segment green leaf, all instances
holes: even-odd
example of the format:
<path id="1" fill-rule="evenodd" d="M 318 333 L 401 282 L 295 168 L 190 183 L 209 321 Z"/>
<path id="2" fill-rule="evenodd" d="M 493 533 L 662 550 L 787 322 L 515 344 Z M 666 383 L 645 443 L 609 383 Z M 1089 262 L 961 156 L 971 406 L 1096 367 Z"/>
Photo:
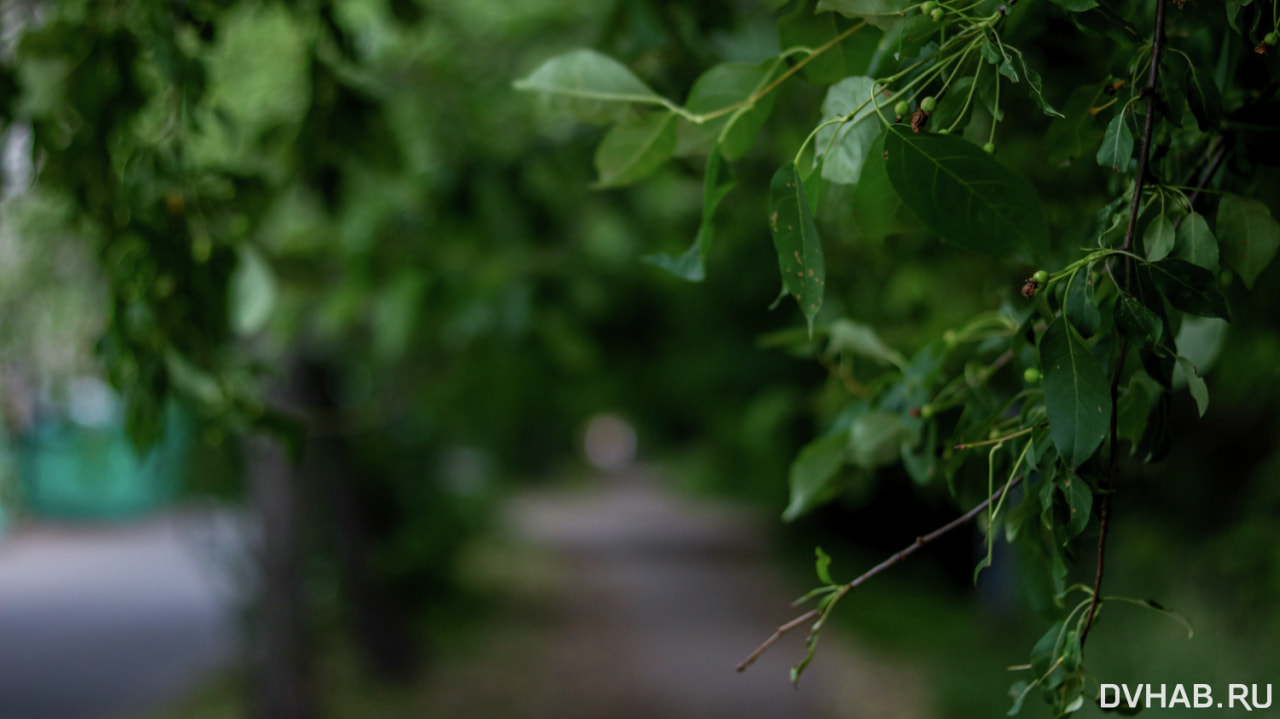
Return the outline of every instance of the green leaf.
<path id="1" fill-rule="evenodd" d="M 849 461 L 856 466 L 866 469 L 874 469 L 894 462 L 899 458 L 901 443 L 910 437 L 910 433 L 899 414 L 889 412 L 878 411 L 863 413 L 854 419 L 849 429 Z"/>
<path id="2" fill-rule="evenodd" d="M 852 18 L 871 18 L 875 16 L 900 15 L 912 4 L 911 0 L 819 0 L 816 12 L 833 11 Z"/>
<path id="3" fill-rule="evenodd" d="M 1096 158 L 1099 165 L 1103 167 L 1109 167 L 1115 172 L 1123 172 L 1128 169 L 1134 146 L 1134 138 L 1128 126 L 1126 113 L 1122 111 L 1117 113 L 1109 123 L 1105 132 L 1102 144 L 1097 153 Z"/>
<path id="4" fill-rule="evenodd" d="M 1004 516 L 1005 541 L 1011 544 L 1016 541 L 1024 526 L 1032 517 L 1036 516 L 1039 505 L 1035 498 L 1024 492 L 1022 498 L 1016 506 L 1006 512 Z"/>
<path id="5" fill-rule="evenodd" d="M 1033 674 L 1037 677 L 1041 677 L 1047 674 L 1050 668 L 1055 662 L 1060 652 L 1060 647 L 1065 634 L 1065 620 L 1059 620 L 1048 629 L 1034 645 L 1030 656 Z"/>
<path id="6" fill-rule="evenodd" d="M 1198 128 L 1203 132 L 1207 132 L 1217 125 L 1223 111 L 1222 99 L 1218 87 L 1209 72 L 1199 72 L 1187 56 L 1179 53 L 1178 56 L 1186 62 L 1188 68 L 1185 80 L 1187 101 L 1193 115 L 1197 121 Z"/>
<path id="7" fill-rule="evenodd" d="M 1051 123 L 1045 135 L 1045 143 L 1049 152 L 1048 163 L 1055 166 L 1078 157 L 1084 156 L 1088 150 L 1096 144 L 1100 135 L 1095 128 L 1095 116 L 1089 113 L 1100 91 L 1095 86 L 1083 85 L 1072 91 L 1066 102 L 1062 114 L 1066 117 L 1063 121 Z"/>
<path id="8" fill-rule="evenodd" d="M 271 317 L 276 302 L 276 285 L 275 276 L 268 262 L 256 248 L 246 244 L 239 250 L 239 261 L 230 281 L 229 297 L 231 326 L 237 334 L 245 336 L 254 334 L 263 328 Z"/>
<path id="9" fill-rule="evenodd" d="M 1144 434 L 1148 419 L 1155 404 L 1157 396 L 1161 391 L 1155 381 L 1143 373 L 1134 373 L 1127 388 L 1118 399 L 1117 432 L 1120 438 L 1129 440 L 1131 444 L 1131 451 L 1136 451 L 1137 445 Z"/>
<path id="10" fill-rule="evenodd" d="M 884 158 L 884 139 L 886 133 L 882 132 L 868 149 L 866 159 L 852 197 L 851 210 L 855 227 L 864 241 L 879 243 L 896 227 L 896 217 L 902 203 L 888 176 L 886 162 Z"/>
<path id="11" fill-rule="evenodd" d="M 846 353 L 858 354 L 873 359 L 882 364 L 889 364 L 904 370 L 906 366 L 906 360 L 901 354 L 884 343 L 872 327 L 844 318 L 839 318 L 832 322 L 828 328 L 829 339 L 826 353 L 830 356 Z"/>
<path id="12" fill-rule="evenodd" d="M 1009 693 L 1013 701 L 1011 708 L 1007 711 L 1007 716 L 1015 716 L 1020 713 L 1025 699 L 1030 692 L 1031 686 L 1024 680 L 1019 680 L 1010 687 Z"/>
<path id="13" fill-rule="evenodd" d="M 1061 656 L 1063 660 L 1061 665 L 1066 673 L 1073 674 L 1079 670 L 1082 663 L 1082 650 L 1079 639 L 1079 632 L 1071 629 L 1066 635 L 1063 643 Z M 1069 702 L 1064 710 L 1065 715 L 1077 710 L 1082 703 L 1078 695 L 1076 700 Z"/>
<path id="14" fill-rule="evenodd" d="M 1066 500 L 1069 516 L 1067 528 L 1068 536 L 1073 537 L 1077 536 L 1084 531 L 1091 517 L 1093 498 L 1092 490 L 1085 481 L 1072 471 L 1068 470 L 1065 475 L 1056 479 L 1059 490 Z"/>
<path id="15" fill-rule="evenodd" d="M 1042 255 L 1047 244 L 1048 230 L 1041 203 L 1028 183 L 978 147 L 958 137 L 948 135 L 916 134 L 904 126 L 894 125 L 888 128 L 885 138 L 886 165 L 889 178 L 904 203 L 932 230 L 946 240 L 970 250 L 1002 258 L 1017 257 L 1030 260 Z"/>
<path id="16" fill-rule="evenodd" d="M 596 51 L 584 48 L 571 51 L 548 60 L 528 76 L 514 82 L 516 90 L 541 93 L 552 98 L 559 106 L 585 122 L 606 122 L 624 117 L 632 103 L 665 104 L 665 100 L 652 90 L 621 63 Z"/>
<path id="17" fill-rule="evenodd" d="M 163 353 L 164 366 L 174 387 L 186 396 L 195 400 L 208 409 L 215 409 L 222 405 L 226 399 L 226 393 L 217 378 L 189 361 L 177 351 L 168 347 Z"/>
<path id="18" fill-rule="evenodd" d="M 936 130 L 948 129 L 954 126 L 959 130 L 963 130 L 969 123 L 973 110 L 974 104 L 965 102 L 973 83 L 973 76 L 965 76 L 952 83 L 944 98 L 939 101 L 936 109 L 929 118 L 929 125 Z"/>
<path id="19" fill-rule="evenodd" d="M 1173 251 L 1175 244 L 1175 224 L 1167 215 L 1162 213 L 1153 220 L 1147 227 L 1143 235 L 1144 246 L 1149 260 L 1157 261 L 1166 257 Z"/>
<path id="20" fill-rule="evenodd" d="M 1163 321 L 1157 314 L 1131 295 L 1123 294 L 1118 298 L 1115 308 L 1115 319 L 1117 327 L 1121 332 L 1141 346 L 1153 346 L 1160 342 L 1163 332 Z"/>
<path id="21" fill-rule="evenodd" d="M 839 118 L 850 117 L 849 121 L 839 125 L 827 125 L 818 131 L 815 138 L 815 161 L 822 160 L 821 176 L 836 183 L 857 185 L 870 149 L 882 132 L 874 103 L 867 101 L 873 98 L 877 84 L 873 79 L 864 77 L 849 77 L 832 86 L 828 91 L 822 106 L 823 123 Z"/>
<path id="22" fill-rule="evenodd" d="M 1142 457 L 1144 462 L 1157 462 L 1163 459 L 1170 451 L 1171 443 L 1169 431 L 1170 397 L 1169 393 L 1161 392 L 1157 397 L 1142 437 L 1133 453 Z"/>
<path id="23" fill-rule="evenodd" d="M 813 331 L 813 322 L 822 304 L 825 285 L 825 268 L 822 247 L 797 168 L 793 162 L 788 162 L 775 173 L 770 185 L 770 225 L 785 292 L 795 299 L 807 321 L 810 335 Z"/>
<path id="24" fill-rule="evenodd" d="M 815 547 L 815 553 L 816 557 L 815 566 L 815 570 L 819 580 L 828 585 L 834 585 L 835 583 L 832 579 L 829 572 L 829 567 L 831 563 L 831 557 L 824 552 L 821 547 Z"/>
<path id="25" fill-rule="evenodd" d="M 1257 200 L 1232 194 L 1224 194 L 1219 203 L 1217 214 L 1217 235 L 1221 243 L 1222 253 L 1221 260 L 1236 271 L 1248 287 L 1252 289 L 1254 281 L 1271 262 L 1280 244 L 1280 227 L 1272 217 L 1269 208 Z"/>
<path id="26" fill-rule="evenodd" d="M 1108 432 L 1111 401 L 1105 371 L 1067 321 L 1059 317 L 1050 324 L 1041 337 L 1039 349 L 1046 409 L 1054 445 L 1070 467 L 1079 467 L 1092 456 Z"/>
<path id="27" fill-rule="evenodd" d="M 1223 320 L 1216 318 L 1194 317 L 1184 317 L 1175 339 L 1176 353 L 1192 361 L 1202 374 L 1211 370 L 1224 346 L 1229 325 Z"/>
<path id="28" fill-rule="evenodd" d="M 407 263 L 391 280 L 383 284 L 373 305 L 371 349 L 375 357 L 385 362 L 401 358 L 413 337 L 420 314 L 425 306 L 424 295 L 429 284 L 427 276 L 419 267 Z"/>
<path id="29" fill-rule="evenodd" d="M 806 48 L 815 49 L 826 45 L 847 29 L 848 21 L 835 14 L 813 12 L 811 1 L 799 3 L 794 11 L 778 21 L 779 47 L 785 50 L 793 48 Z M 805 80 L 816 85 L 829 85 L 863 70 L 870 55 L 860 51 L 862 45 L 851 41 L 867 31 L 859 31 L 851 37 L 831 47 L 806 64 L 802 71 Z"/>
<path id="30" fill-rule="evenodd" d="M 923 441 L 916 444 L 909 439 L 903 442 L 901 448 L 901 457 L 902 465 L 914 482 L 918 485 L 928 484 L 936 477 L 940 460 L 937 433 L 937 422 L 924 422 L 924 436 Z"/>
<path id="31" fill-rule="evenodd" d="M 669 253 L 656 253 L 643 256 L 641 261 L 654 265 L 681 279 L 691 282 L 702 282 L 705 278 L 705 265 L 706 253 L 705 248 L 710 245 L 709 226 L 704 225 L 699 230 L 693 242 L 685 251 L 678 255 L 673 255 Z"/>
<path id="32" fill-rule="evenodd" d="M 1212 272 L 1183 260 L 1175 258 L 1167 258 L 1158 262 L 1146 265 L 1145 269 L 1160 292 L 1173 307 L 1188 313 L 1203 316 L 1220 317 L 1230 321 L 1230 314 L 1226 299 L 1220 290 L 1217 278 Z"/>
<path id="33" fill-rule="evenodd" d="M 1108 38 L 1123 44 L 1133 44 L 1142 40 L 1142 36 L 1132 24 L 1106 0 L 1100 0 L 1095 7 L 1071 16 L 1074 23 L 1081 29 L 1089 33 Z"/>
<path id="34" fill-rule="evenodd" d="M 1178 356 L 1177 361 L 1187 382 L 1188 388 L 1197 406 L 1199 416 L 1203 417 L 1207 409 L 1209 402 L 1208 390 L 1205 382 L 1199 374 L 1195 365 L 1186 357 Z"/>
<path id="35" fill-rule="evenodd" d="M 1156 112 L 1166 120 L 1171 127 L 1182 129 L 1182 122 L 1186 109 L 1186 89 L 1183 83 L 1183 74 L 1174 69 L 1166 56 L 1163 71 L 1159 73 L 1157 87 L 1153 100 Z"/>
<path id="36" fill-rule="evenodd" d="M 1211 231 L 1205 218 L 1198 213 L 1193 212 L 1183 217 L 1177 227 L 1175 238 L 1174 256 L 1211 271 L 1216 271 L 1219 266 L 1219 254 L 1218 241 Z"/>
<path id="37" fill-rule="evenodd" d="M 980 47 L 980 53 L 985 61 L 990 64 L 998 66 L 1003 63 L 1008 61 L 1009 57 L 1003 45 L 995 42 L 988 38 Z"/>
<path id="38" fill-rule="evenodd" d="M 1194 628 L 1190 621 L 1179 612 L 1166 608 L 1159 601 L 1152 599 L 1143 600 L 1120 596 L 1113 596 L 1104 598 L 1104 601 L 1117 601 L 1136 605 L 1157 612 L 1174 621 L 1187 630 L 1187 639 L 1194 638 Z"/>
<path id="39" fill-rule="evenodd" d="M 1099 331 L 1101 324 L 1101 315 L 1096 301 L 1091 272 L 1087 267 L 1071 275 L 1066 293 L 1064 310 L 1069 321 L 1087 339 Z"/>
<path id="40" fill-rule="evenodd" d="M 1048 116 L 1058 118 L 1065 118 L 1064 114 L 1056 110 L 1046 99 L 1043 94 L 1042 79 L 1038 73 L 1027 65 L 1020 50 L 1016 55 L 1023 68 L 1023 73 L 1027 80 L 1026 84 L 1042 113 Z"/>
<path id="41" fill-rule="evenodd" d="M 755 101 L 752 105 L 744 105 L 736 110 L 698 124 L 681 117 L 679 125 L 679 143 L 676 155 L 698 154 L 709 151 L 719 142 L 721 151 L 729 161 L 738 159 L 749 150 L 772 109 L 777 93 L 770 93 Z M 748 101 L 784 70 L 785 65 L 780 58 L 774 57 L 756 64 L 734 63 L 723 63 L 710 68 L 696 80 L 686 100 L 685 110 L 698 115 L 708 115 Z"/>
<path id="42" fill-rule="evenodd" d="M 1004 76 L 1009 79 L 1012 83 L 1016 83 L 1020 80 L 1015 66 L 1011 60 L 1006 60 L 998 65 L 998 70 L 999 74 Z"/>
<path id="43" fill-rule="evenodd" d="M 1069 12 L 1075 13 L 1087 11 L 1098 6 L 1097 0 L 1053 0 L 1054 4 Z"/>
<path id="44" fill-rule="evenodd" d="M 693 244 L 677 258 L 665 252 L 646 256 L 642 259 L 688 281 L 699 282 L 705 278 L 705 265 L 714 234 L 714 215 L 721 201 L 732 190 L 736 183 L 731 180 L 721 182 L 723 163 L 720 153 L 713 150 L 708 158 L 704 179 L 703 210 L 702 221 Z"/>
<path id="45" fill-rule="evenodd" d="M 919 14 L 908 18 L 903 23 L 898 35 L 897 49 L 899 57 L 906 58 L 915 57 L 930 39 L 942 30 L 943 23 L 934 22 L 928 14 Z"/>
<path id="46" fill-rule="evenodd" d="M 599 176 L 596 187 L 600 188 L 619 186 L 629 184 L 654 172 L 672 156 L 677 142 L 675 113 L 650 113 L 638 123 L 616 126 L 608 132 L 597 149 L 595 163 Z"/>
<path id="47" fill-rule="evenodd" d="M 792 521 L 832 498 L 840 488 L 837 478 L 844 459 L 849 435 L 841 430 L 819 438 L 804 447 L 793 462 L 789 472 L 790 501 L 782 516 L 784 521 Z"/>

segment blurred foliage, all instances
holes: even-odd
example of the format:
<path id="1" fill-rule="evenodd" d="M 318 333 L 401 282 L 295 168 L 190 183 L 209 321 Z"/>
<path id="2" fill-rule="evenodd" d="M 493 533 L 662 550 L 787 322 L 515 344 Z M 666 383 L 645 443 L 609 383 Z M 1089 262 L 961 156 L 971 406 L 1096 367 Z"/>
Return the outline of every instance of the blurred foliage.
<path id="1" fill-rule="evenodd" d="M 0 221 L 0 360 L 48 387 L 100 366 L 125 399 L 129 432 L 140 445 L 155 441 L 170 396 L 187 401 L 203 421 L 200 486 L 235 493 L 235 437 L 297 421 L 347 442 L 378 532 L 373 564 L 411 606 L 428 604 L 452 586 L 458 551 L 508 477 L 528 478 L 571 457 L 582 423 L 595 412 L 620 411 L 639 427 L 643 450 L 670 460 L 696 488 L 787 505 L 789 465 L 794 482 L 789 519 L 829 502 L 813 521 L 865 541 L 926 532 L 942 498 L 969 500 L 990 491 L 986 455 L 964 463 L 943 440 L 949 433 L 985 440 L 1010 396 L 1033 397 L 1021 371 L 1039 366 L 1035 342 L 1015 331 L 1079 308 L 1064 292 L 1033 309 L 1017 291 L 1035 268 L 1067 268 L 1100 234 L 1113 240 L 1129 182 L 1123 109 L 1095 101 L 1121 78 L 1125 101 L 1138 102 L 1131 25 L 1148 32 L 1151 1 L 1105 3 L 1071 14 L 1059 4 L 1025 2 L 1001 21 L 999 38 L 1022 51 L 1003 95 L 972 73 L 950 91 L 976 90 L 958 111 L 943 97 L 932 130 L 948 118 L 968 141 L 966 157 L 1012 197 L 1033 188 L 1043 209 L 1008 228 L 1022 238 L 953 232 L 949 216 L 902 189 L 904 169 L 887 166 L 856 190 L 866 160 L 913 135 L 865 136 L 817 170 L 809 134 L 819 121 L 859 114 L 846 78 L 891 73 L 940 47 L 900 39 L 888 16 L 856 32 L 851 2 L 463 0 L 68 0 L 4 5 L 13 43 L 0 66 L 0 119 L 8 128 L 7 196 Z M 1177 441 L 1165 462 L 1123 467 L 1134 488 L 1120 510 L 1152 523 L 1165 566 L 1184 527 L 1204 527 L 1188 551 L 1214 580 L 1248 587 L 1276 573 L 1269 484 L 1277 397 L 1276 267 L 1241 267 L 1218 288 L 1232 307 L 1225 352 L 1193 357 L 1214 399 L 1202 421 L 1178 384 L 1170 395 L 1139 380 L 1125 390 L 1152 403 Z M 1202 167 L 1206 126 L 1222 138 L 1224 171 L 1206 191 L 1250 197 L 1225 224 L 1246 225 L 1280 203 L 1273 148 L 1277 55 L 1252 52 L 1274 15 L 1260 4 L 1190 2 L 1173 21 L 1178 81 L 1211 67 L 1222 107 L 1180 84 L 1184 107 L 1160 107 L 1159 179 L 1171 186 Z M 773 239 L 808 256 L 820 232 L 825 281 L 787 288 L 812 300 L 803 328 L 789 303 L 766 312 L 779 289 L 779 251 L 769 242 L 771 206 L 813 226 Z M 641 93 L 643 102 L 567 102 L 512 92 L 565 82 L 546 62 L 572 55 L 590 66 Z M 685 97 L 688 112 L 701 115 L 781 77 L 802 54 L 779 52 L 853 34 L 725 124 L 692 123 L 661 100 Z M 329 406 L 321 414 L 279 400 L 281 380 L 300 359 L 324 365 Z M 343 609 L 331 552 L 311 564 L 335 614 Z M 926 499 L 891 512 L 864 509 L 888 484 Z M 787 162 L 805 187 L 780 206 L 769 179 Z M 1178 353 L 1214 347 L 1225 335 L 1189 320 L 1202 334 Z M 1048 514 L 1079 508 L 1080 496 L 1048 492 Z M 962 387 L 932 417 L 919 414 L 950 387 Z M 1235 594 L 1245 608 L 1280 588 Z M 975 151 L 989 138 L 999 139 L 998 161 Z M 1043 96 L 1028 90 L 1030 69 L 1041 73 Z M 1052 614 L 1054 600 L 1042 590 L 1032 603 Z M 1058 466 L 1041 430 L 1041 462 Z M 1081 446 L 1061 477 L 1093 454 Z M 1149 213 L 1153 243 L 1169 239 Z M 1118 325 L 1108 304 L 1098 328 Z M 1112 154 L 1094 157 L 1110 132 Z M 924 161 L 945 154 L 920 144 Z M 1097 535 L 1075 521 L 1073 535 Z"/>

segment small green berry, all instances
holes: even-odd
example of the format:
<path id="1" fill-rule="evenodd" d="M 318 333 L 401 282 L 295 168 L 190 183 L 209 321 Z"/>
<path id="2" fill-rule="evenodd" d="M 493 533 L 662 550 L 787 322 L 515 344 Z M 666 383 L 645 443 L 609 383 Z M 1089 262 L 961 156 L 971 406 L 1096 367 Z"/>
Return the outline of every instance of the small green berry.
<path id="1" fill-rule="evenodd" d="M 1038 270 L 1032 275 L 1032 279 L 1038 286 L 1044 286 L 1048 281 L 1048 273 L 1043 270 Z"/>
<path id="2" fill-rule="evenodd" d="M 1041 373 L 1036 367 L 1028 367 L 1024 372 L 1023 377 L 1025 382 L 1029 384 L 1034 384 L 1039 382 L 1042 377 Z"/>
<path id="3" fill-rule="evenodd" d="M 938 22 L 943 18 L 944 12 L 942 8 L 934 8 L 929 13 L 930 17 L 933 22 Z"/>
<path id="4" fill-rule="evenodd" d="M 994 155 L 996 150 L 994 143 L 988 142 L 982 146 L 983 151 L 990 155 Z"/>
<path id="5" fill-rule="evenodd" d="M 910 113 L 910 105 L 905 101 L 899 101 L 894 108 L 896 114 L 900 117 L 907 117 Z"/>
<path id="6" fill-rule="evenodd" d="M 1275 46 L 1280 40 L 1280 33 L 1273 31 L 1265 34 L 1263 41 L 1267 46 Z"/>
<path id="7" fill-rule="evenodd" d="M 950 133 L 949 129 L 945 128 L 936 131 L 936 134 L 941 135 L 947 135 Z"/>
<path id="8" fill-rule="evenodd" d="M 929 419 L 934 415 L 935 411 L 934 406 L 927 404 L 920 408 L 920 414 L 921 418 L 925 419 Z"/>
<path id="9" fill-rule="evenodd" d="M 932 96 L 928 96 L 920 101 L 920 109 L 927 113 L 932 113 L 936 107 L 936 99 Z"/>
<path id="10" fill-rule="evenodd" d="M 921 4 L 920 9 L 922 14 L 931 14 L 934 9 L 937 8 L 937 3 L 932 0 L 929 0 Z"/>

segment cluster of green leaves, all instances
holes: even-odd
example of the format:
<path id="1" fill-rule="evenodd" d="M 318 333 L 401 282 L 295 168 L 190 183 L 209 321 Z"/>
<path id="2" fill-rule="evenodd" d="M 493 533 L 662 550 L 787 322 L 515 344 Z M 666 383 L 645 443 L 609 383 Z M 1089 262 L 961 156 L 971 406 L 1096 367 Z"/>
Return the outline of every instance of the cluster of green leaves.
<path id="1" fill-rule="evenodd" d="M 611 124 L 595 155 L 600 187 L 634 183 L 673 157 L 707 154 L 702 224 L 694 243 L 681 257 L 659 256 L 656 263 L 687 279 L 702 279 L 717 207 L 732 187 L 729 163 L 744 157 L 767 122 L 783 86 L 796 75 L 826 89 L 819 121 L 772 177 L 767 215 L 785 296 L 797 302 L 808 332 L 789 336 L 839 376 L 851 395 L 824 432 L 801 450 L 791 467 L 789 521 L 897 464 L 920 486 L 942 483 L 958 499 L 989 496 L 1022 480 L 1019 492 L 1003 492 L 986 517 L 988 548 L 999 534 L 1017 546 L 1044 587 L 1042 606 L 1064 612 L 1078 545 L 1116 485 L 1119 465 L 1161 460 L 1173 441 L 1167 432 L 1171 393 L 1187 387 L 1202 416 L 1210 402 L 1203 376 L 1219 353 L 1234 309 L 1249 303 L 1234 280 L 1252 290 L 1280 248 L 1280 228 L 1258 193 L 1257 166 L 1276 164 L 1260 147 L 1276 123 L 1261 114 L 1273 106 L 1277 68 L 1264 35 L 1275 32 L 1277 13 L 1259 3 L 1170 3 L 1163 35 L 1156 38 L 1156 1 L 1057 0 L 1052 4 L 824 0 L 800 3 L 777 19 L 780 53 L 758 62 L 717 64 L 695 80 L 682 105 L 659 95 L 622 63 L 586 49 L 555 57 L 515 84 L 586 121 Z M 846 242 L 873 243 L 904 232 L 928 232 L 950 245 L 986 256 L 993 276 L 1040 265 L 1046 271 L 987 300 L 993 306 L 904 357 L 864 322 L 824 311 L 828 280 L 840 282 L 822 226 L 837 220 L 854 231 Z M 1089 690 L 1081 645 L 1101 601 L 1091 598 L 1059 621 L 1033 651 L 1034 680 L 1017 685 L 1015 713 L 1030 687 L 1040 687 L 1059 716 L 1080 708 Z M 1083 72 L 1040 77 L 1035 59 L 1066 28 L 1084 56 Z M 1011 147 L 1023 142 L 1013 168 L 994 156 L 997 129 L 1006 127 Z M 1059 112 L 1048 98 L 1065 97 Z"/>

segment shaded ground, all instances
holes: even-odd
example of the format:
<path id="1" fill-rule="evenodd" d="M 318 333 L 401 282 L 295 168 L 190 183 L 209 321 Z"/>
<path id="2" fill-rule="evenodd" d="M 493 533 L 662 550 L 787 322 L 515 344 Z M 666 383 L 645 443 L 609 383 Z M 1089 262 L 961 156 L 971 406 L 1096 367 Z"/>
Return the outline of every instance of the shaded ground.
<path id="1" fill-rule="evenodd" d="M 445 659 L 424 690 L 426 715 L 452 718 L 473 717 L 619 719 L 656 717 L 700 719 L 906 717 L 928 716 L 923 679 L 902 666 L 853 648 L 836 636 L 824 636 L 818 657 L 795 690 L 788 681 L 789 666 L 803 656 L 803 635 L 788 636 L 742 675 L 733 670 L 776 626 L 798 613 L 787 604 L 806 588 L 783 586 L 764 544 L 765 529 L 757 516 L 713 507 L 698 507 L 676 499 L 636 475 L 612 480 L 591 491 L 526 495 L 512 504 L 509 516 L 511 545 L 525 566 L 500 580 L 508 607 L 485 637 L 462 656 Z"/>

